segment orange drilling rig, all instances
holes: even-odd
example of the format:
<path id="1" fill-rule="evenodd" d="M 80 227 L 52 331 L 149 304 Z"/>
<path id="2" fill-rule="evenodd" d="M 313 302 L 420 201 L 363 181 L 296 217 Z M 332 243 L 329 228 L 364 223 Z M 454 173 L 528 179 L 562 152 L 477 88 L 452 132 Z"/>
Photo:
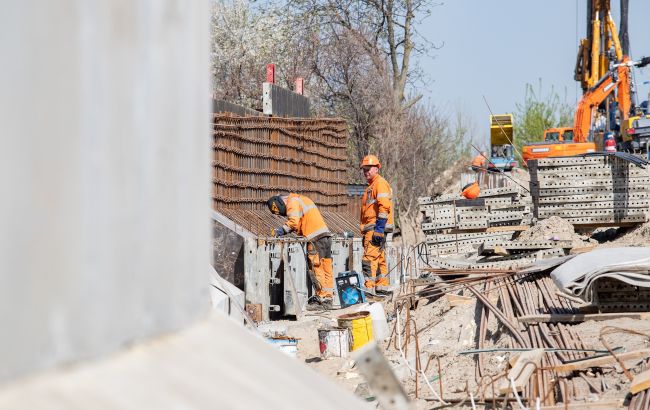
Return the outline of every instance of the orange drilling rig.
<path id="1" fill-rule="evenodd" d="M 597 127 L 602 131 L 614 129 L 612 122 L 607 115 L 611 106 L 608 102 L 615 97 L 617 103 L 618 121 L 622 124 L 626 124 L 632 110 L 632 91 L 631 68 L 644 66 L 650 64 L 650 58 L 644 58 L 639 61 L 631 61 L 621 45 L 614 21 L 611 16 L 609 0 L 587 0 L 589 20 L 587 38 L 581 40 L 576 65 L 574 78 L 580 82 L 584 93 L 576 108 L 573 127 L 548 129 L 544 133 L 544 142 L 526 144 L 522 149 L 524 163 L 529 159 L 577 155 L 596 151 L 598 145 L 594 141 L 592 130 L 596 116 L 599 116 L 600 123 Z M 626 19 L 628 14 L 621 14 L 622 26 L 627 28 Z M 622 34 L 626 39 L 627 33 Z"/>

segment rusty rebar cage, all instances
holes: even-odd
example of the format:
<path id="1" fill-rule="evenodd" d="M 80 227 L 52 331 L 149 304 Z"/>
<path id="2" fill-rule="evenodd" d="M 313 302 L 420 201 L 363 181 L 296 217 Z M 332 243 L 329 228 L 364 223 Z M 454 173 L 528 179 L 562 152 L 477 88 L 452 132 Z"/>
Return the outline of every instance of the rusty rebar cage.
<path id="1" fill-rule="evenodd" d="M 241 116 L 229 114 L 215 114 L 213 125 L 213 208 L 238 224 L 257 234 L 269 232 L 269 227 L 276 226 L 280 219 L 272 216 L 266 208 L 266 199 L 279 193 L 295 192 L 307 195 L 317 204 L 332 232 L 358 231 L 357 217 L 350 214 L 348 206 L 350 200 L 347 194 L 346 171 L 347 126 L 344 120 L 327 118 L 311 119 Z"/>

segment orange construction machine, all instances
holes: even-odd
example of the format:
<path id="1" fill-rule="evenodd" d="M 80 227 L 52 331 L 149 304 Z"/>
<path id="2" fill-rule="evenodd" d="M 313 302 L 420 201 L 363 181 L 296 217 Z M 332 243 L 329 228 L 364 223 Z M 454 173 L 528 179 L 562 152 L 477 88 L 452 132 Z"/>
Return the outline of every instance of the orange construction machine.
<path id="1" fill-rule="evenodd" d="M 605 99 L 616 90 L 616 97 L 621 124 L 629 118 L 632 103 L 631 96 L 631 67 L 641 67 L 650 64 L 650 57 L 645 57 L 638 61 L 631 61 L 627 56 L 623 56 L 622 62 L 612 65 L 612 67 L 603 78 L 584 94 L 575 111 L 573 128 L 546 129 L 543 142 L 525 145 L 522 149 L 522 154 L 524 161 L 546 157 L 569 156 L 582 154 L 596 151 L 596 145 L 590 135 L 594 112 Z"/>
<path id="2" fill-rule="evenodd" d="M 615 140 L 619 141 L 619 149 L 629 140 L 634 139 L 627 130 L 632 107 L 632 94 L 631 67 L 636 66 L 641 67 L 650 63 L 649 59 L 645 58 L 638 62 L 631 61 L 627 55 L 627 12 L 621 14 L 622 37 L 625 41 L 621 44 L 610 10 L 610 0 L 587 0 L 587 38 L 581 40 L 575 70 L 575 79 L 580 82 L 584 93 L 575 110 L 573 128 L 551 129 L 544 131 L 544 142 L 529 144 L 523 147 L 522 154 L 524 160 L 555 156 L 571 156 L 595 151 L 597 147 L 602 149 L 599 138 L 599 144 L 594 143 L 593 135 L 602 136 L 604 145 L 611 133 L 616 134 Z M 622 0 L 627 6 L 627 0 Z"/>

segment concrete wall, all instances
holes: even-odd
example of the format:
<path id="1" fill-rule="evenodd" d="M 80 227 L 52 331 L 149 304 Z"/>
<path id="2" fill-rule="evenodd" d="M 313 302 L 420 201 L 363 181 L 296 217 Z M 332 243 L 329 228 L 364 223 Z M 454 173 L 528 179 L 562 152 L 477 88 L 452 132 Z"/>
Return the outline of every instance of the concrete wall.
<path id="1" fill-rule="evenodd" d="M 209 306 L 206 267 L 209 262 L 210 101 L 208 91 L 208 1 L 167 0 L 29 0 L 4 3 L 0 15 L 0 49 L 3 58 L 0 73 L 0 133 L 3 143 L 0 152 L 0 175 L 3 194 L 0 203 L 0 319 L 0 381 L 51 365 L 110 352 L 127 342 L 180 328 L 196 319 Z"/>

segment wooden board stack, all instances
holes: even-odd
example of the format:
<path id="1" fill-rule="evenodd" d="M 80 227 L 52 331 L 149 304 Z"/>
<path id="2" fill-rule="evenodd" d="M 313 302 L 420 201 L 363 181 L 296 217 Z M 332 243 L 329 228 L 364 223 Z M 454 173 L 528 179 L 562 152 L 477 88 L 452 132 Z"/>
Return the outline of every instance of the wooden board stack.
<path id="1" fill-rule="evenodd" d="M 529 161 L 530 184 L 533 203 L 534 216 L 539 220 L 546 219 L 552 216 L 558 216 L 573 224 L 587 227 L 633 225 L 647 222 L 650 212 L 650 174 L 648 170 L 617 157 L 598 156 L 596 157 L 571 157 L 547 158 Z"/>
<path id="2" fill-rule="evenodd" d="M 499 242 L 510 239 L 517 227 L 530 225 L 532 220 L 531 203 L 530 197 L 522 195 L 521 188 L 515 186 L 481 190 L 480 198 L 473 200 L 467 200 L 458 195 L 443 195 L 436 197 L 418 197 L 419 206 L 423 216 L 421 227 L 426 236 L 426 241 L 430 254 L 435 256 L 455 254 L 473 251 L 481 244 Z"/>

